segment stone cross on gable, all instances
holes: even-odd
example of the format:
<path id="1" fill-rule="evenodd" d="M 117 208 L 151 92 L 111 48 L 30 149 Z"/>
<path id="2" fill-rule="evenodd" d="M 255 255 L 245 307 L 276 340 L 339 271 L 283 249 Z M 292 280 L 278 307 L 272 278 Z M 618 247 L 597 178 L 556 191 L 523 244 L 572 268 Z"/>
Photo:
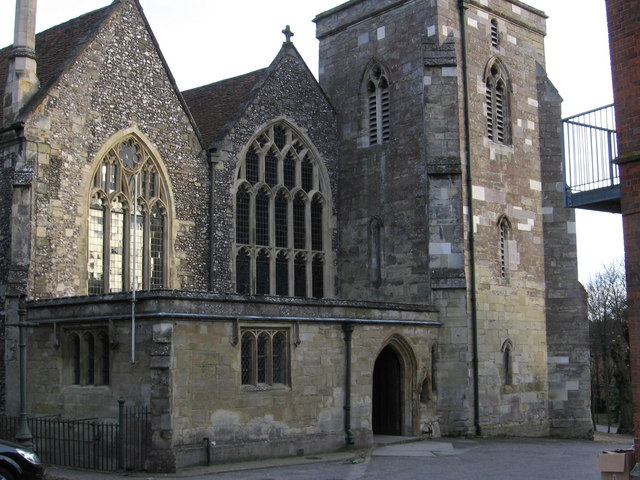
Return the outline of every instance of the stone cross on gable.
<path id="1" fill-rule="evenodd" d="M 291 37 L 295 35 L 294 34 L 291 30 L 289 25 L 286 25 L 286 28 L 281 32 L 285 35 L 286 39 L 286 44 L 291 44 Z"/>

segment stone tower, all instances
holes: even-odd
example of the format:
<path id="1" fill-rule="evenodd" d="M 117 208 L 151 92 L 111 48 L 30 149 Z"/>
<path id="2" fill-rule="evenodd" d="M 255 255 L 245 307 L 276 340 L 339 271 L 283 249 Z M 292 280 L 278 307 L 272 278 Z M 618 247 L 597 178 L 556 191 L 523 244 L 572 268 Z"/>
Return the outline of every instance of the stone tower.
<path id="1" fill-rule="evenodd" d="M 565 408 L 569 390 L 587 389 L 575 411 L 563 410 L 562 416 L 588 418 L 588 365 L 584 363 L 586 320 L 579 293 L 562 321 L 576 330 L 581 350 L 559 357 L 547 348 L 547 295 L 564 277 L 563 300 L 579 291 L 575 263 L 575 237 L 571 227 L 572 215 L 562 212 L 562 200 L 544 191 L 560 181 L 560 153 L 548 145 L 559 145 L 559 131 L 550 127 L 559 121 L 560 96 L 548 94 L 552 89 L 544 73 L 545 14 L 516 0 L 439 1 L 427 0 L 352 0 L 315 18 L 320 44 L 320 82 L 338 111 L 340 140 L 339 295 L 349 299 L 435 304 L 444 325 L 440 332 L 435 373 L 438 396 L 438 415 L 443 433 L 523 434 L 536 435 L 552 431 L 550 407 Z M 569 253 L 546 248 L 547 241 L 568 247 Z M 589 435 L 590 427 L 584 421 L 574 435 Z M 546 272 L 545 266 L 564 265 L 567 271 Z M 564 328 L 554 320 L 552 332 L 561 336 Z M 549 343 L 557 346 L 568 339 L 554 336 Z M 579 370 L 578 378 L 568 379 L 570 369 Z M 550 380 L 557 397 L 550 398 Z M 553 379 L 548 375 L 551 356 Z M 556 366 L 566 361 L 568 369 Z"/>

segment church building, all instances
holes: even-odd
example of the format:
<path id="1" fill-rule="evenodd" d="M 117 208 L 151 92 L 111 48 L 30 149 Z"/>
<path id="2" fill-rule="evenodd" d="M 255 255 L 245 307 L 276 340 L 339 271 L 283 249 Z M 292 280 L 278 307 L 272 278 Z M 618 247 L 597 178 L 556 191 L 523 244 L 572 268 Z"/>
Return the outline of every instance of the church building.
<path id="1" fill-rule="evenodd" d="M 205 462 L 204 440 L 210 445 L 216 462 L 371 446 L 377 434 L 412 436 L 497 435 L 591 437 L 588 324 L 583 290 L 578 281 L 574 213 L 564 207 L 559 95 L 545 73 L 545 14 L 517 0 L 350 0 L 314 18 L 320 50 L 318 81 L 297 51 L 287 27 L 282 48 L 262 70 L 180 92 L 138 0 L 120 0 L 35 35 L 36 0 L 17 0 L 15 43 L 0 51 L 0 412 L 19 413 L 19 322 L 27 322 L 27 395 L 29 415 L 116 419 L 119 399 L 151 409 L 148 471 L 167 472 Z"/>

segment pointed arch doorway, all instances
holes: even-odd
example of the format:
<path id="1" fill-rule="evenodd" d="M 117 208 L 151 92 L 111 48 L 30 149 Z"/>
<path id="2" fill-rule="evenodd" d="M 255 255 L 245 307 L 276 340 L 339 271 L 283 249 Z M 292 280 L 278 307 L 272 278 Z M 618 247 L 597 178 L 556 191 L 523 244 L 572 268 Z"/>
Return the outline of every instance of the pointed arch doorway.
<path id="1" fill-rule="evenodd" d="M 391 346 L 387 345 L 380 353 L 375 362 L 373 372 L 372 413 L 372 429 L 374 434 L 389 435 L 402 435 L 402 364 L 396 352 Z"/>

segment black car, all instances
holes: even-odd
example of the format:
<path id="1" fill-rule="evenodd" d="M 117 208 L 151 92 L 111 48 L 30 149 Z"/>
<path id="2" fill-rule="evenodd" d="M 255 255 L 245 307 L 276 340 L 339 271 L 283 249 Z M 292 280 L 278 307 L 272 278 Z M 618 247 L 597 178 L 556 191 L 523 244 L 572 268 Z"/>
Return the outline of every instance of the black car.
<path id="1" fill-rule="evenodd" d="M 20 445 L 0 440 L 0 480 L 40 480 L 44 479 L 44 468 L 38 457 L 35 453 L 25 449 Z"/>

